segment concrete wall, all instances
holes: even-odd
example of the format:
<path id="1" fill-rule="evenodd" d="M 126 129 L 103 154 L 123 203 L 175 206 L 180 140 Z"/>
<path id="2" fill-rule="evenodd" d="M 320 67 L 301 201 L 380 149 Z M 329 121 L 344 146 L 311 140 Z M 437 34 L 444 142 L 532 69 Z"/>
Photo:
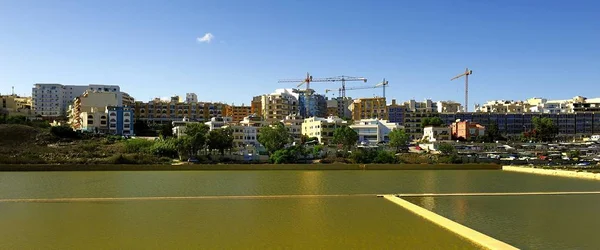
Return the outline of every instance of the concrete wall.
<path id="1" fill-rule="evenodd" d="M 536 174 L 556 176 L 567 177 L 587 179 L 596 180 L 600 180 L 600 173 L 580 172 L 573 171 L 567 170 L 545 169 L 534 168 L 522 166 L 521 167 L 517 166 L 503 166 L 501 170 L 507 171 Z"/>

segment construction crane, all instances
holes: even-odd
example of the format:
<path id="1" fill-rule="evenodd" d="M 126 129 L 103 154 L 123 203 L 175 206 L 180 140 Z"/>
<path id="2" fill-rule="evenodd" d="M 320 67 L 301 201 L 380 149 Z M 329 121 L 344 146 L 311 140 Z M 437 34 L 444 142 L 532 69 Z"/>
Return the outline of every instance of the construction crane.
<path id="1" fill-rule="evenodd" d="M 307 93 L 309 92 L 311 82 L 341 82 L 342 86 L 340 89 L 340 97 L 345 97 L 345 89 L 346 91 L 345 83 L 352 81 L 362 81 L 366 83 L 367 79 L 363 77 L 342 76 L 322 78 L 313 78 L 308 72 L 305 79 L 285 79 L 277 81 L 280 83 L 287 83 L 291 82 L 300 83 L 296 85 L 298 88 L 305 84 L 306 86 Z"/>
<path id="2" fill-rule="evenodd" d="M 467 67 L 465 71 L 465 72 L 452 78 L 451 81 L 459 78 L 465 76 L 465 105 L 464 103 L 465 112 L 468 112 L 468 81 L 469 75 L 473 74 L 471 69 L 470 71 Z"/>
<path id="3" fill-rule="evenodd" d="M 383 96 L 385 99 L 385 88 L 388 86 L 389 82 L 384 79 L 383 82 L 381 82 L 373 86 L 358 87 L 350 88 L 345 89 L 348 90 L 353 90 L 370 89 L 379 88 L 383 88 Z M 341 92 L 341 89 L 340 90 Z"/>

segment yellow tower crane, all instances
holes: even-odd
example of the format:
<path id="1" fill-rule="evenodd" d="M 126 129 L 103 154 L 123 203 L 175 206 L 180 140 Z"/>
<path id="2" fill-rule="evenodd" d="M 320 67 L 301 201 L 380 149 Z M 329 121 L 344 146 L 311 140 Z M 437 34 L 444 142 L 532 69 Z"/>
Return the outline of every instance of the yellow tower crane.
<path id="1" fill-rule="evenodd" d="M 459 78 L 463 76 L 465 76 L 465 108 L 465 112 L 468 112 L 468 81 L 469 75 L 473 74 L 471 69 L 470 71 L 467 67 L 465 71 L 465 72 L 452 78 L 451 81 Z"/>

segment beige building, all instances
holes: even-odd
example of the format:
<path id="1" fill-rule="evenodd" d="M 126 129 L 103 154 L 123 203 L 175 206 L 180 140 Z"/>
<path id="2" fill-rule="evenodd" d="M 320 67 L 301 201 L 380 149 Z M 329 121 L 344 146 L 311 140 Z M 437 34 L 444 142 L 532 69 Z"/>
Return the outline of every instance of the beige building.
<path id="1" fill-rule="evenodd" d="M 266 95 L 261 96 L 261 110 L 262 116 L 266 121 L 270 123 L 277 122 L 283 120 L 286 116 L 291 115 L 299 115 L 298 110 L 298 95 L 294 93 L 289 89 L 278 89 L 273 93 Z"/>
<path id="2" fill-rule="evenodd" d="M 463 110 L 462 104 L 452 101 L 438 101 L 437 104 L 437 112 L 440 113 L 455 113 L 462 112 Z"/>
<path id="3" fill-rule="evenodd" d="M 11 114 L 29 115 L 33 115 L 32 108 L 32 97 L 22 97 L 15 95 L 0 95 L 1 100 L 0 104 L 0 108 L 5 109 Z"/>
<path id="4" fill-rule="evenodd" d="M 364 119 L 362 120 L 354 121 L 354 124 L 350 125 L 350 128 L 354 129 L 358 133 L 359 137 L 359 142 L 363 144 L 376 144 L 382 142 L 389 142 L 389 134 L 392 130 L 397 129 L 403 129 L 399 124 L 390 122 L 385 120 L 375 119 Z"/>
<path id="5" fill-rule="evenodd" d="M 106 109 L 97 107 L 93 107 L 88 110 L 90 111 L 85 111 L 80 113 L 80 119 L 81 123 L 79 129 L 82 131 L 97 133 L 108 133 L 108 123 Z"/>
<path id="6" fill-rule="evenodd" d="M 388 118 L 387 112 L 386 99 L 382 97 L 375 97 L 371 98 L 360 98 L 353 101 L 349 108 L 352 114 L 352 119 L 355 120 L 367 119 L 376 118 L 387 120 Z"/>
<path id="7" fill-rule="evenodd" d="M 348 123 L 341 118 L 332 116 L 327 118 L 312 117 L 304 119 L 302 126 L 302 134 L 311 137 L 316 137 L 321 144 L 332 144 L 334 130 L 339 127 L 348 125 Z"/>
<path id="8" fill-rule="evenodd" d="M 294 142 L 299 143 L 301 142 L 302 128 L 302 124 L 304 120 L 305 119 L 302 119 L 298 116 L 287 116 L 282 120 L 281 121 L 283 124 L 288 130 L 289 134 L 293 137 L 294 141 Z"/>
<path id="9" fill-rule="evenodd" d="M 521 101 L 503 100 L 495 100 L 493 101 L 489 101 L 482 105 L 475 105 L 475 112 L 496 113 L 526 113 L 530 112 L 530 108 L 534 106 L 526 102 Z"/>
<path id="10" fill-rule="evenodd" d="M 77 97 L 73 100 L 73 104 L 69 106 L 68 113 L 68 122 L 74 130 L 82 130 L 84 122 L 90 121 L 89 117 L 91 114 L 96 113 L 101 110 L 103 111 L 109 106 L 117 106 L 118 103 L 117 94 L 113 92 L 101 92 L 91 91 L 87 90 L 83 95 Z"/>
<path id="11" fill-rule="evenodd" d="M 122 105 L 125 106 L 134 106 L 135 102 L 135 99 L 127 93 L 123 92 L 122 93 Z"/>

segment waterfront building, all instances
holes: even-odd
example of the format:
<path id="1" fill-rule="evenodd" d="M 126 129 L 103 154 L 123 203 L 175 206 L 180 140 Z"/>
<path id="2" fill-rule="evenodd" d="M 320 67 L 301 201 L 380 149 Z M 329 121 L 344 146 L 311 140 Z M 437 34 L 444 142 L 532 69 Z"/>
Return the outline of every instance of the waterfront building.
<path id="1" fill-rule="evenodd" d="M 485 135 L 485 127 L 477 123 L 465 120 L 458 119 L 450 125 L 452 135 L 452 139 L 459 140 L 470 140 Z"/>
<path id="2" fill-rule="evenodd" d="M 246 117 L 252 114 L 251 110 L 252 110 L 250 106 L 246 106 L 244 105 L 240 106 L 230 105 L 226 105 L 225 107 L 225 111 L 224 116 L 230 117 L 232 118 L 232 122 L 236 123 L 242 121 L 244 117 Z"/>
<path id="3" fill-rule="evenodd" d="M 117 105 L 122 106 L 122 94 L 120 91 L 120 87 L 115 85 L 65 85 L 54 83 L 36 83 L 32 89 L 32 108 L 36 114 L 49 117 L 57 117 L 66 115 L 68 107 L 76 97 L 80 96 L 87 90 L 99 92 L 109 92 L 116 93 L 117 97 Z"/>
<path id="4" fill-rule="evenodd" d="M 219 103 L 197 102 L 199 103 L 187 103 L 179 102 L 179 97 L 175 97 L 170 100 L 163 100 L 156 98 L 149 102 L 143 102 L 139 101 L 135 102 L 135 114 L 138 119 L 150 123 L 169 123 L 173 121 L 180 120 L 186 117 L 192 121 L 203 122 L 208 121 L 213 117 L 222 117 L 226 107 L 225 104 Z"/>
<path id="5" fill-rule="evenodd" d="M 466 120 L 480 124 L 488 128 L 491 123 L 497 125 L 499 133 L 509 138 L 517 138 L 524 133 L 533 129 L 532 117 L 545 117 L 551 119 L 558 129 L 557 139 L 565 140 L 571 138 L 578 138 L 600 133 L 600 112 L 555 113 L 554 114 L 544 113 L 492 113 L 466 112 L 464 113 L 442 113 L 438 116 L 447 124 L 451 124 L 458 119 L 462 120 Z"/>
<path id="6" fill-rule="evenodd" d="M 135 116 L 133 107 L 114 106 L 110 106 L 106 108 L 106 112 L 108 115 L 109 122 L 108 131 L 110 134 L 121 135 L 134 135 L 134 126 Z"/>
<path id="7" fill-rule="evenodd" d="M 388 120 L 391 122 L 397 123 L 401 125 L 405 124 L 404 123 L 404 114 L 406 110 L 405 106 L 401 104 L 398 104 L 395 99 L 392 99 L 391 104 L 387 106 Z"/>
<path id="8" fill-rule="evenodd" d="M 424 128 L 423 129 L 423 135 L 422 140 L 425 141 L 432 142 L 447 141 L 451 140 L 451 131 L 450 127 L 446 126 L 428 126 Z"/>
<path id="9" fill-rule="evenodd" d="M 230 123 L 232 123 L 232 118 L 230 117 L 214 117 L 210 118 L 210 121 L 204 123 L 209 127 L 209 129 L 210 131 L 221 128 L 222 127 Z"/>
<path id="10" fill-rule="evenodd" d="M 250 146 L 253 148 L 259 147 L 258 138 L 258 128 L 253 126 L 247 126 L 236 124 L 227 124 L 222 128 L 228 128 L 232 131 L 233 143 L 233 149 L 244 149 Z"/>
<path id="11" fill-rule="evenodd" d="M 99 110 L 105 110 L 109 106 L 118 106 L 117 93 L 111 92 L 100 92 L 87 90 L 82 95 L 75 98 L 69 107 L 67 116 L 68 118 L 68 124 L 75 130 L 89 130 L 88 126 L 84 129 L 84 122 L 89 125 L 90 116 L 95 117 Z M 91 126 L 95 132 L 96 130 L 96 126 Z"/>
<path id="12" fill-rule="evenodd" d="M 298 108 L 298 93 L 293 93 L 293 89 L 278 89 L 273 93 L 261 96 L 261 113 L 265 121 L 271 123 L 279 121 L 283 119 L 289 115 L 299 115 Z"/>
<path id="13" fill-rule="evenodd" d="M 360 98 L 353 101 L 349 108 L 352 113 L 352 120 L 358 120 L 364 119 L 377 118 L 387 120 L 387 112 L 386 99 L 382 97 L 374 97 L 372 98 Z"/>
<path id="14" fill-rule="evenodd" d="M 436 117 L 440 114 L 436 112 L 405 112 L 404 115 L 404 120 L 403 124 L 405 131 L 409 136 L 413 140 L 417 140 L 422 138 L 423 136 L 422 119 Z"/>
<path id="15" fill-rule="evenodd" d="M 198 98 L 196 94 L 194 93 L 186 93 L 186 96 L 185 103 L 196 103 L 198 102 Z"/>
<path id="16" fill-rule="evenodd" d="M 302 117 L 310 117 L 314 116 L 319 117 L 327 117 L 327 101 L 324 95 L 316 94 L 314 90 L 310 89 L 308 90 L 294 89 L 293 92 L 298 94 L 298 114 Z"/>
<path id="17" fill-rule="evenodd" d="M 331 144 L 333 139 L 333 133 L 336 128 L 343 126 L 348 126 L 347 122 L 340 118 L 331 116 L 326 118 L 314 117 L 307 118 L 303 120 L 302 127 L 302 134 L 311 137 L 316 137 L 321 144 Z"/>
<path id="18" fill-rule="evenodd" d="M 389 133 L 394 129 L 403 129 L 399 124 L 390 122 L 385 120 L 377 119 L 363 119 L 361 120 L 354 121 L 354 124 L 350 125 L 350 128 L 354 129 L 358 133 L 359 137 L 359 142 L 361 143 L 376 144 L 382 142 L 389 142 Z"/>

